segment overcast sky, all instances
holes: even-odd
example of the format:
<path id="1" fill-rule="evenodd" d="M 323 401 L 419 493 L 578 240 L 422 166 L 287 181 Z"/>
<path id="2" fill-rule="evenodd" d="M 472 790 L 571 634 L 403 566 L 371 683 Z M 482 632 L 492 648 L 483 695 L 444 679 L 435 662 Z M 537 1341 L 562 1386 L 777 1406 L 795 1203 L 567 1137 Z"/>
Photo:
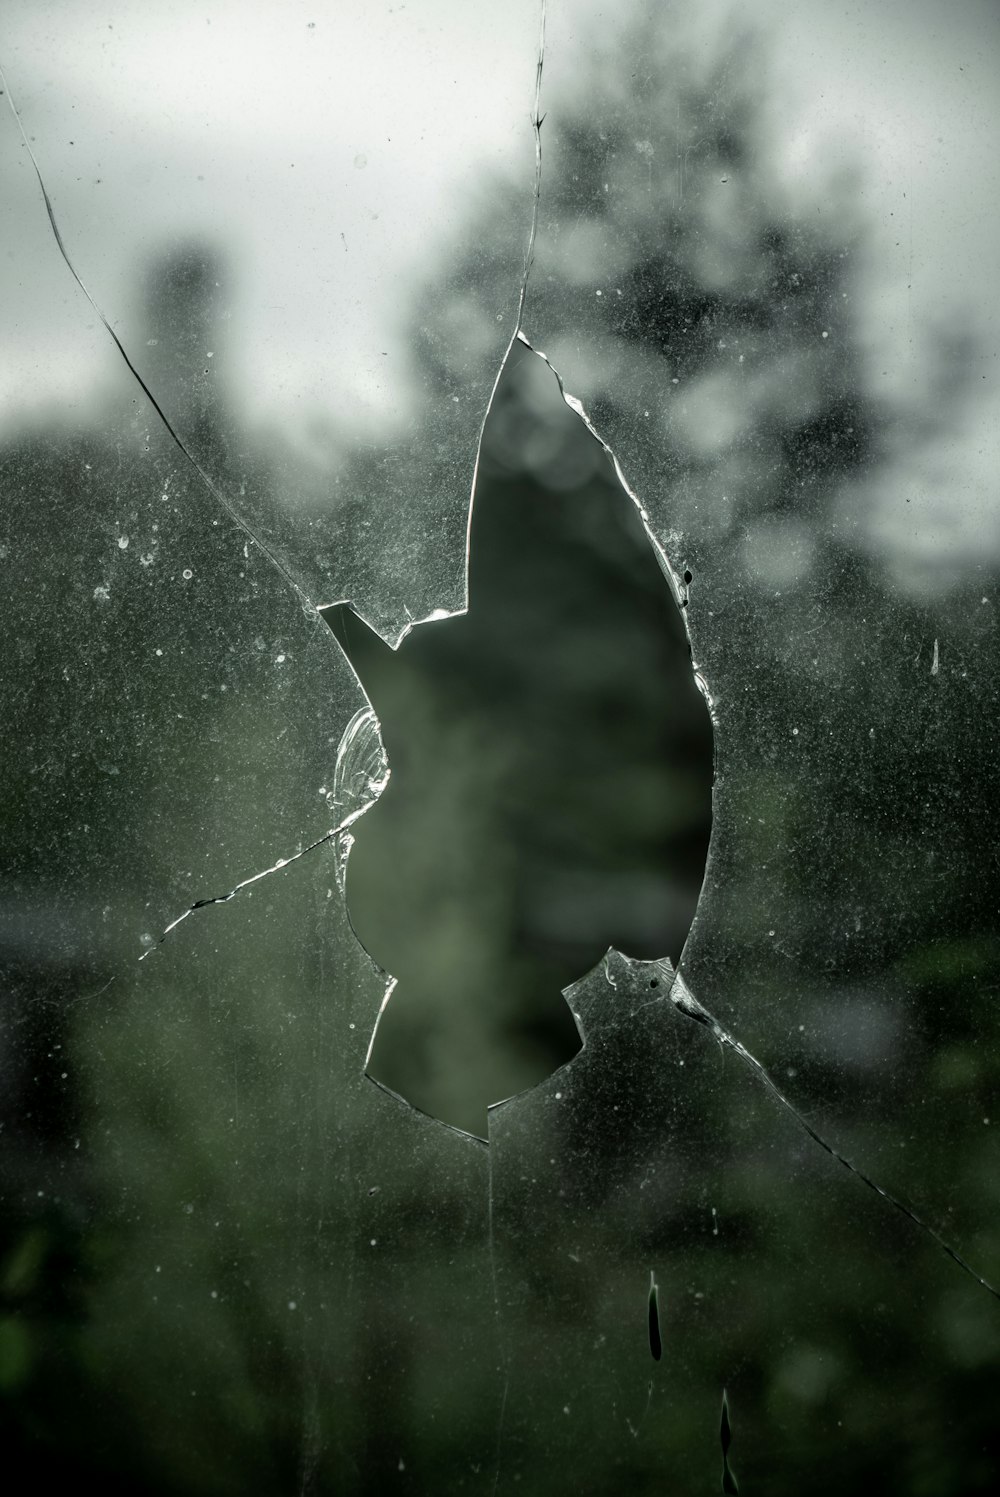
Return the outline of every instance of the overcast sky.
<path id="1" fill-rule="evenodd" d="M 415 0 L 389 5 L 367 0 L 109 0 L 5 0 L 1 58 L 78 271 L 127 342 L 142 340 L 141 270 L 166 243 L 202 235 L 228 252 L 234 286 L 236 396 L 245 419 L 295 428 L 325 409 L 362 429 L 405 419 L 407 351 L 404 329 L 411 285 L 448 261 L 443 249 L 463 230 L 464 210 L 500 171 L 523 182 L 526 232 L 533 164 L 531 114 L 539 0 L 475 6 L 464 0 Z M 901 391 L 919 384 L 924 366 L 918 328 L 973 304 L 985 347 L 996 349 L 1000 302 L 997 286 L 999 7 L 991 0 L 866 0 L 831 7 L 826 0 L 801 0 L 796 6 L 743 5 L 737 15 L 772 25 L 775 68 L 774 148 L 785 173 L 803 192 L 838 166 L 863 161 L 866 200 L 881 233 L 866 289 L 870 345 Z M 0 201 L 3 217 L 0 404 L 9 424 L 39 404 L 69 407 L 92 399 L 114 354 L 58 258 L 30 164 L 8 111 L 0 119 Z M 550 0 L 545 108 L 572 87 L 574 52 L 615 22 L 621 8 L 584 0 Z M 709 36 L 727 7 L 701 2 L 656 7 L 667 24 Z M 993 359 L 982 398 L 998 400 Z"/>

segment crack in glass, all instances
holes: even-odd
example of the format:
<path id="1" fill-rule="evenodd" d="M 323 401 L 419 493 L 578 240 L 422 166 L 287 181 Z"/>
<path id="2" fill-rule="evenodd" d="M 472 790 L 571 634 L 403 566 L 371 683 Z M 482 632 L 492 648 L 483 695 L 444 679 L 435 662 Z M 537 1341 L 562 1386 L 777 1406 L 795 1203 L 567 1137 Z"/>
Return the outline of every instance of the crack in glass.
<path id="1" fill-rule="evenodd" d="M 454 6 L 142 6 L 116 0 L 100 12 L 12 0 L 5 28 L 0 190 L 11 211 L 0 381 L 0 564 L 8 605 L 3 793 L 0 1381 L 9 1463 L 54 1486 L 72 1476 L 166 1493 L 635 1490 L 985 1492 L 996 1488 L 997 1262 L 995 794 L 997 502 L 994 132 L 998 21 L 990 6 L 928 4 L 856 18 L 809 1 L 791 14 L 754 6 L 737 29 L 719 6 L 627 7 L 612 20 L 570 0 L 461 14 Z M 638 615 L 649 603 L 679 634 L 685 684 L 717 746 L 708 864 L 705 774 L 689 792 L 699 829 L 668 826 L 667 745 L 639 753 L 625 723 L 665 708 Z M 403 1105 L 371 1042 L 454 945 L 440 1016 L 453 1107 Z M 670 837 L 690 838 L 691 881 L 668 934 L 669 879 L 602 860 L 619 831 L 633 851 L 653 825 L 661 874 Z M 391 878 L 416 907 L 426 950 L 399 959 L 378 925 Z M 379 830 L 408 798 L 414 834 L 406 856 Z M 532 1045 L 537 1084 L 509 1083 L 515 1048 Z M 460 899 L 488 890 L 477 949 Z M 532 530 L 531 492 L 560 517 L 546 537 Z M 594 797 L 577 795 L 571 765 L 608 775 Z M 568 686 L 603 657 L 597 703 Z M 498 965 L 498 928 L 514 931 L 522 965 Z M 472 979 L 514 1017 L 500 1036 Z M 452 909 L 432 870 L 454 859 Z M 552 723 L 571 699 L 580 721 L 560 738 Z M 531 1023 L 552 1003 L 564 1038 Z"/>

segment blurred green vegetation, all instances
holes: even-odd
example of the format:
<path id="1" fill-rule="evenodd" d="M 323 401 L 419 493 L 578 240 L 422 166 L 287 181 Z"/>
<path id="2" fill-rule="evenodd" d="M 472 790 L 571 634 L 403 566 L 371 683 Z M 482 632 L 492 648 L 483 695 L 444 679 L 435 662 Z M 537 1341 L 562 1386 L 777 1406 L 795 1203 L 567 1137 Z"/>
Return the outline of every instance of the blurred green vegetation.
<path id="1" fill-rule="evenodd" d="M 108 498 L 138 506 L 176 472 L 165 443 L 135 444 L 131 412 L 70 443 L 29 433 L 0 452 L 0 482 L 40 537 L 17 558 L 16 707 L 34 735 L 5 766 L 5 982 L 0 1392 L 5 1449 L 37 1485 L 91 1476 L 106 1490 L 171 1494 L 487 1490 L 621 1492 L 721 1490 L 721 1389 L 728 1388 L 739 1489 L 778 1497 L 876 1489 L 890 1497 L 971 1497 L 996 1491 L 1000 1308 L 919 1233 L 812 1146 L 708 1034 L 671 1011 L 660 957 L 679 956 L 704 864 L 705 719 L 679 726 L 674 704 L 694 691 L 662 654 L 678 617 L 648 540 L 599 447 L 527 353 L 501 386 L 486 431 L 471 538 L 469 615 L 413 628 L 380 683 L 361 663 L 404 799 L 381 849 L 396 789 L 357 827 L 350 912 L 374 958 L 401 980 L 380 1075 L 426 1109 L 473 1125 L 488 1098 L 547 1075 L 575 1043 L 559 990 L 572 981 L 586 1045 L 568 1069 L 491 1118 L 490 1149 L 407 1108 L 361 1074 L 384 982 L 340 921 L 334 848 L 197 917 L 132 986 L 102 920 L 113 903 L 133 931 L 281 855 L 281 827 L 305 825 L 354 696 L 302 619 L 276 621 L 276 596 L 224 571 L 226 538 L 180 502 L 162 513 L 205 568 L 217 554 L 224 613 L 176 602 L 151 575 L 86 636 L 72 622 L 110 532 Z M 629 140 L 626 99 L 615 131 L 596 127 L 590 109 L 551 110 L 542 230 L 565 249 L 565 274 L 543 288 L 571 323 L 582 289 L 580 223 L 608 215 L 600 184 L 617 172 L 636 244 L 606 330 L 622 360 L 671 363 L 698 393 L 664 439 L 665 510 L 675 507 L 694 647 L 715 699 L 717 774 L 712 856 L 684 967 L 696 995 L 754 1051 L 810 1120 L 988 1274 L 1000 1271 L 996 921 L 997 647 L 992 575 L 972 574 L 935 602 L 899 593 L 843 515 L 844 488 L 883 459 L 895 418 L 868 390 L 851 294 L 865 221 L 855 183 L 830 186 L 830 213 L 799 213 L 770 179 L 759 74 L 736 45 L 707 80 L 664 66 L 650 83 L 658 116 L 692 146 L 683 206 L 659 201 Z M 507 209 L 501 184 L 484 208 L 477 255 L 428 287 L 414 308 L 414 353 L 431 403 L 450 390 L 447 303 L 489 280 L 489 222 Z M 744 350 L 748 417 L 732 438 L 717 360 L 720 342 Z M 307 701 L 245 663 L 289 650 L 331 702 Z M 654 1367 L 644 1340 L 649 1269 L 660 1282 L 664 1356 Z M 612 375 L 587 404 L 598 430 L 616 417 Z M 263 456 L 245 458 L 268 502 L 288 502 Z M 148 692 L 151 643 L 169 638 L 174 657 Z M 226 780 L 255 785 L 257 800 L 235 809 Z M 181 266 L 162 286 L 189 290 L 206 278 Z M 709 187 L 724 170 L 731 190 L 723 213 Z M 601 968 L 609 943 L 638 959 Z"/>

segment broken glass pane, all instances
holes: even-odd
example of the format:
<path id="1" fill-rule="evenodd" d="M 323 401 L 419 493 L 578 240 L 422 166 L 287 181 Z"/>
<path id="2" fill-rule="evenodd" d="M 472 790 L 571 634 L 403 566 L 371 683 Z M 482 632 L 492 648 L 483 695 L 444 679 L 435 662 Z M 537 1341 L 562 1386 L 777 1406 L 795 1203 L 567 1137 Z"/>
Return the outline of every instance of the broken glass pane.
<path id="1" fill-rule="evenodd" d="M 769 26 L 772 10 L 628 5 L 613 19 L 581 0 L 476 9 L 449 4 L 64 7 L 12 2 L 6 12 L 0 170 L 10 229 L 4 282 L 0 550 L 11 636 L 4 654 L 0 1388 L 10 1464 L 150 1492 L 575 1491 L 986 1493 L 995 1489 L 1000 1253 L 996 1122 L 996 581 L 995 12 L 982 4 L 836 13 L 811 1 Z"/>
<path id="2" fill-rule="evenodd" d="M 460 615 L 416 625 L 393 652 L 347 607 L 325 611 L 378 714 L 392 775 L 377 805 L 354 830 L 345 891 L 353 928 L 375 960 L 398 980 L 380 1018 L 368 1073 L 434 1115 L 486 1136 L 486 1106 L 538 1083 L 577 1052 L 581 1041 L 561 991 L 596 965 L 610 946 L 636 957 L 680 956 L 703 881 L 711 820 L 712 736 L 708 707 L 695 682 L 681 608 L 650 539 L 607 454 L 564 399 L 552 371 L 520 342 L 507 360 L 491 406 L 478 462 L 470 528 L 468 609 Z M 473 1016 L 473 1031 L 455 1020 L 464 1009 Z"/>

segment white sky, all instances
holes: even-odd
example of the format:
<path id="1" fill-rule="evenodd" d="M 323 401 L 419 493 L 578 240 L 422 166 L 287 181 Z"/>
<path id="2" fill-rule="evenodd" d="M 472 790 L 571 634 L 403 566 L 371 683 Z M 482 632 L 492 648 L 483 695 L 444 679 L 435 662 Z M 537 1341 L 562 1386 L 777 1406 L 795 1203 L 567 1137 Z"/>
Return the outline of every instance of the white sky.
<path id="1" fill-rule="evenodd" d="M 416 0 L 390 5 L 368 0 L 109 0 L 5 0 L 1 58 L 79 272 L 126 341 L 141 334 L 137 291 L 141 266 L 171 238 L 202 232 L 232 250 L 238 297 L 237 395 L 246 417 L 291 423 L 330 408 L 360 427 L 392 418 L 405 388 L 407 278 L 426 274 L 435 250 L 462 228 L 462 208 L 498 170 L 521 174 L 528 202 L 534 153 L 529 124 L 538 23 L 538 0 L 508 0 L 490 7 L 465 0 Z M 867 197 L 883 232 L 868 286 L 872 353 L 902 389 L 921 379 L 921 348 L 912 330 L 928 314 L 946 319 L 973 297 L 983 338 L 996 348 L 1000 301 L 995 270 L 1000 182 L 996 152 L 1000 10 L 993 0 L 859 0 L 831 7 L 826 0 L 766 1 L 755 15 L 775 21 L 773 35 L 782 95 L 774 124 L 788 177 L 802 190 L 862 156 Z M 5 351 L 0 402 L 9 411 L 86 398 L 107 365 L 108 349 L 56 255 L 36 184 L 9 113 L 0 117 L 0 338 Z M 620 13 L 593 0 L 549 0 L 548 101 L 572 72 L 572 49 Z M 657 9 L 711 30 L 725 6 L 687 3 Z"/>
<path id="2" fill-rule="evenodd" d="M 146 257 L 174 239 L 202 233 L 232 252 L 239 298 L 245 404 L 270 411 L 326 397 L 380 407 L 394 399 L 382 352 L 399 338 L 401 276 L 424 263 L 430 242 L 456 227 L 456 206 L 493 170 L 533 162 L 531 114 L 535 0 L 514 0 L 492 11 L 453 0 L 385 6 L 359 0 L 317 4 L 119 0 L 103 5 L 6 0 L 1 59 L 77 269 L 122 336 L 137 332 L 137 280 Z M 73 335 L 65 305 L 52 299 L 67 277 L 43 242 L 48 231 L 36 182 L 9 113 L 0 120 L 0 172 L 6 257 L 0 315 L 3 344 L 22 355 L 8 362 L 7 400 L 52 398 L 53 376 L 72 392 L 92 367 L 92 348 Z M 43 393 L 31 378 L 40 347 L 49 351 Z"/>

